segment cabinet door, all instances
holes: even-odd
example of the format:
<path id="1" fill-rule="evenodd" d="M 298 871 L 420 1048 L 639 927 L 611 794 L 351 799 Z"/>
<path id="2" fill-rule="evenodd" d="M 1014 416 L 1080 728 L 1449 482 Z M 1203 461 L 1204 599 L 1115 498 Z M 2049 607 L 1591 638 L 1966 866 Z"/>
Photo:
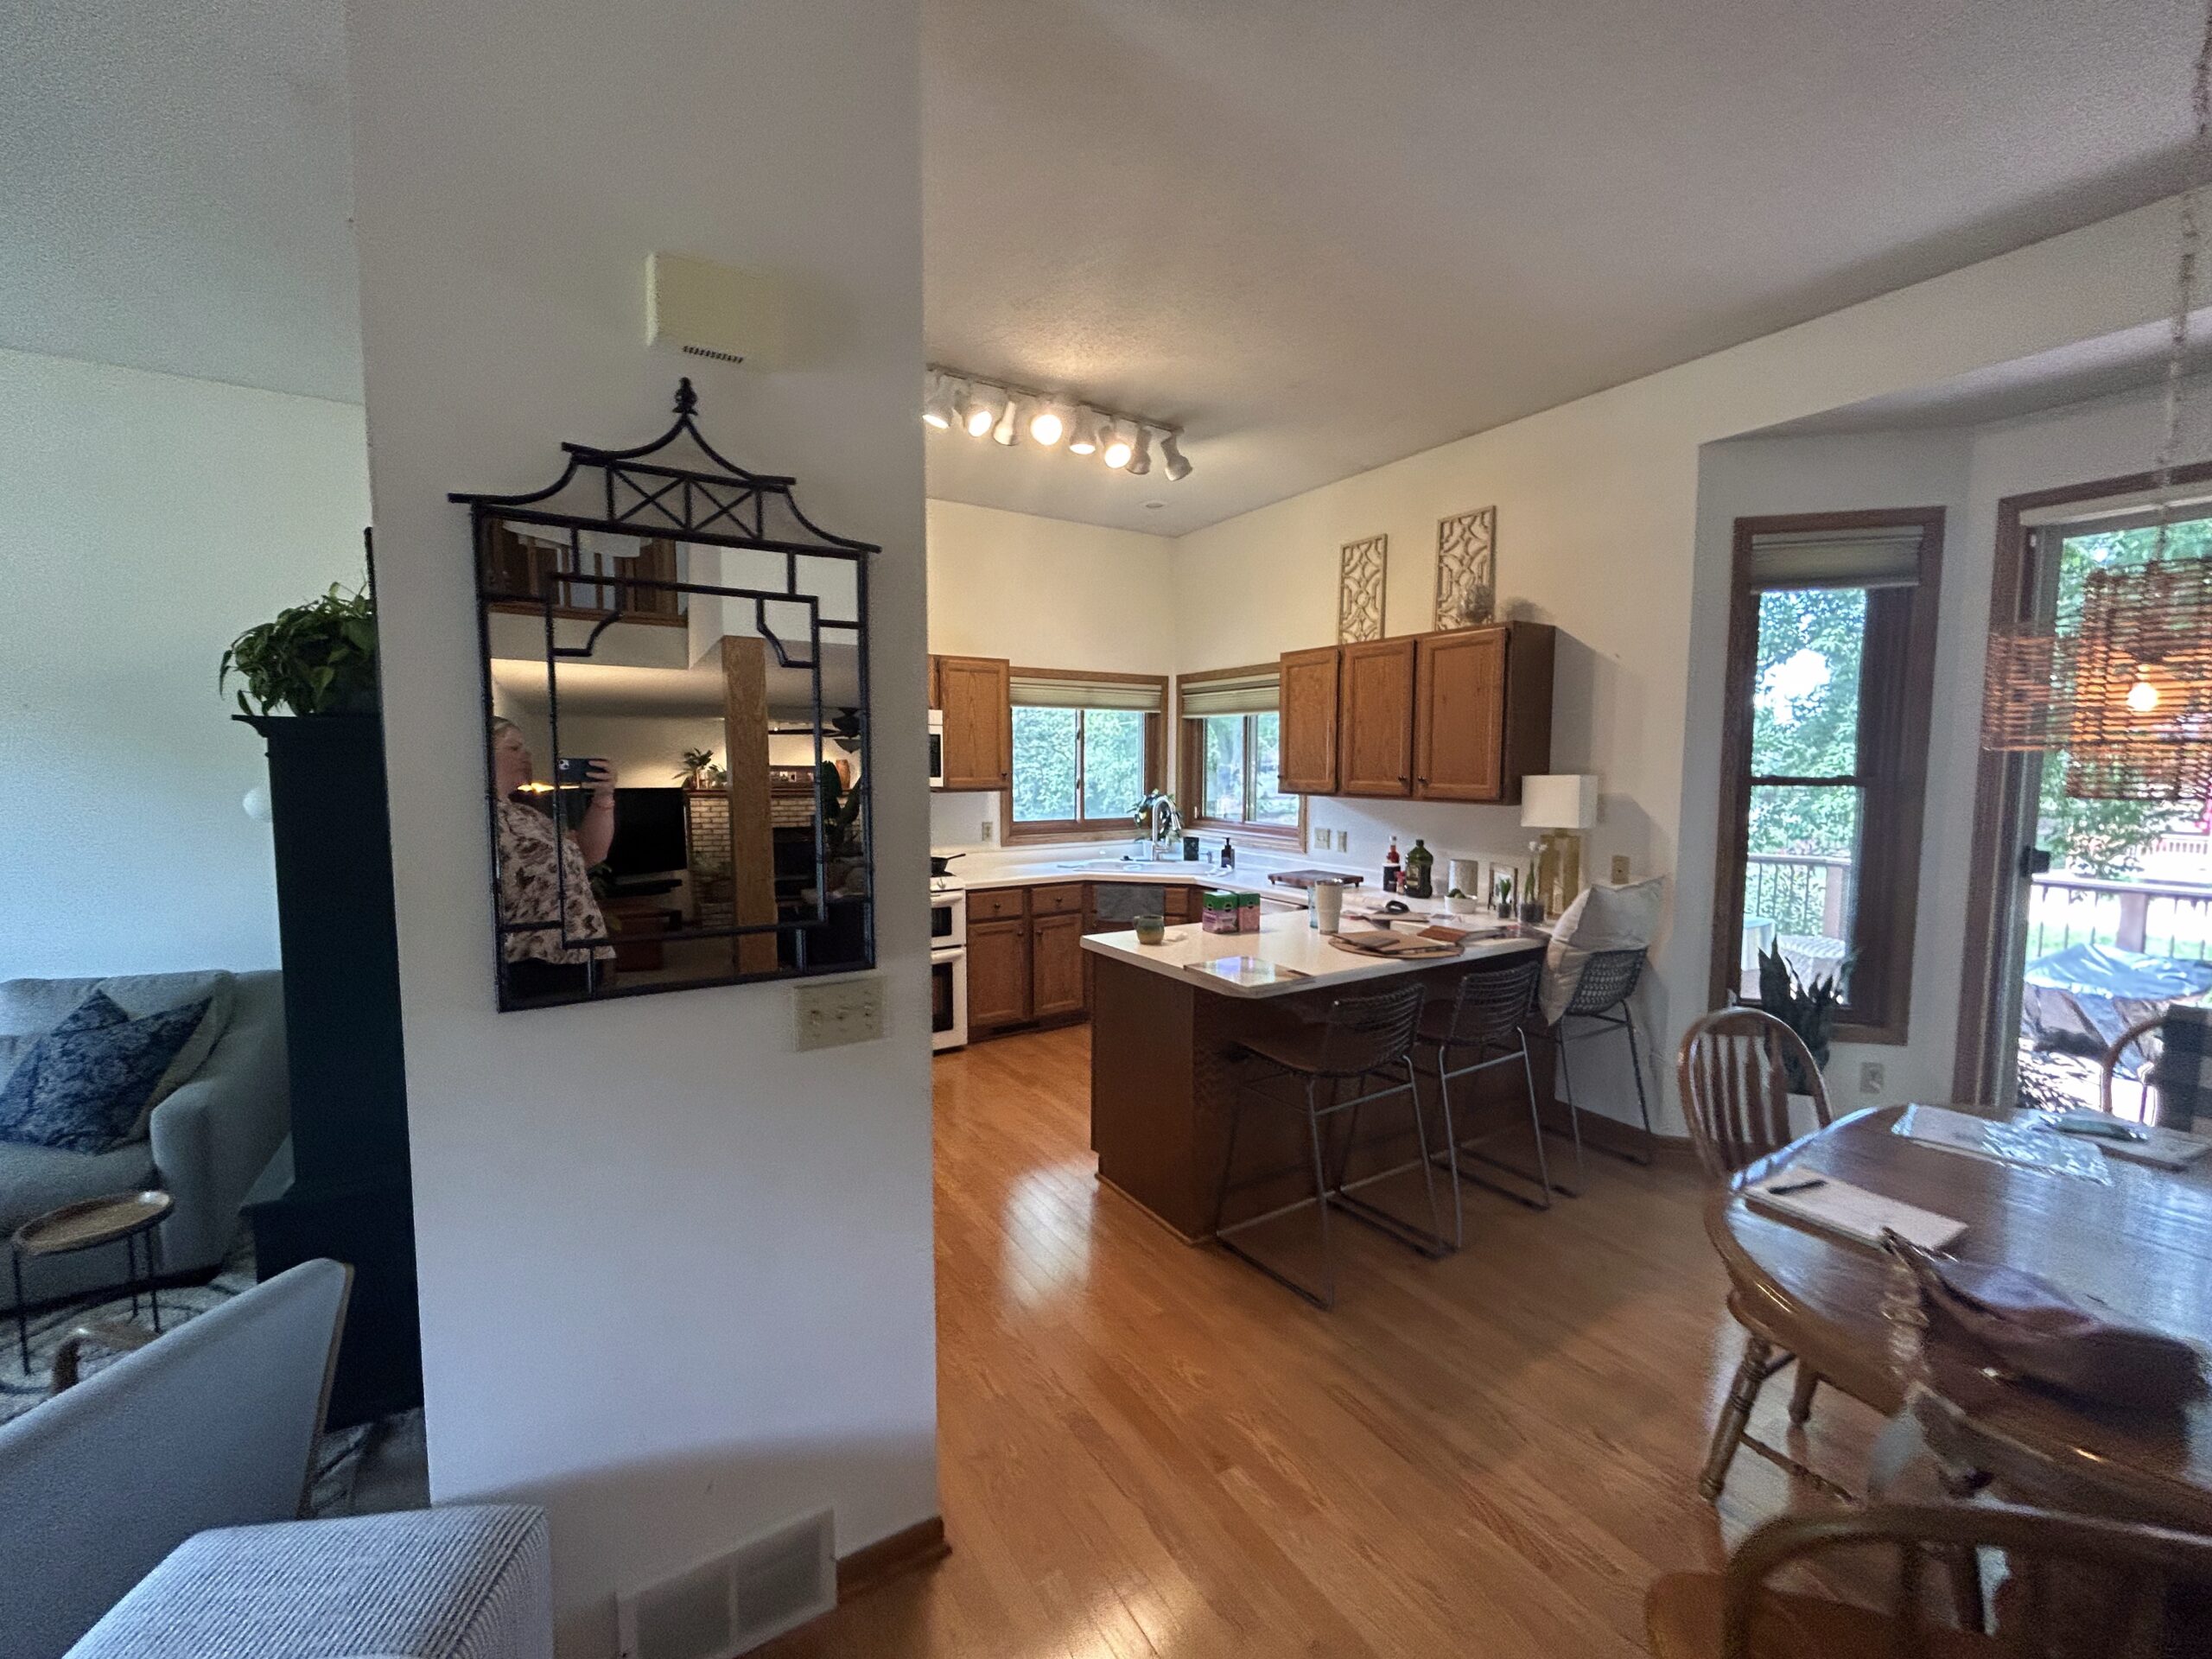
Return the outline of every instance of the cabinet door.
<path id="1" fill-rule="evenodd" d="M 970 921 L 967 929 L 969 1018 L 971 1027 L 988 1028 L 1021 1022 L 1031 1017 L 1030 924 L 1018 918 L 988 922 Z"/>
<path id="2" fill-rule="evenodd" d="M 1081 944 L 1084 918 L 1079 912 L 1039 916 L 1032 922 L 1032 1014 L 1039 1019 L 1080 1012 L 1086 1006 Z M 971 968 L 971 1020 L 974 995 Z"/>
<path id="3" fill-rule="evenodd" d="M 1425 799 L 1491 803 L 1502 799 L 1508 632 L 1500 626 L 1423 637 L 1418 641 L 1415 737 L 1415 794 Z"/>
<path id="4" fill-rule="evenodd" d="M 1405 797 L 1412 792 L 1415 639 L 1410 636 L 1341 646 L 1338 786 L 1347 795 Z"/>
<path id="5" fill-rule="evenodd" d="M 1281 733 L 1279 755 L 1279 785 L 1285 793 L 1331 796 L 1338 788 L 1339 647 L 1327 647 L 1284 654 L 1280 660 Z"/>
<path id="6" fill-rule="evenodd" d="M 1009 663 L 1000 659 L 944 657 L 938 659 L 937 676 L 944 728 L 944 787 L 949 790 L 976 791 L 1005 789 L 1011 785 L 1011 733 Z"/>

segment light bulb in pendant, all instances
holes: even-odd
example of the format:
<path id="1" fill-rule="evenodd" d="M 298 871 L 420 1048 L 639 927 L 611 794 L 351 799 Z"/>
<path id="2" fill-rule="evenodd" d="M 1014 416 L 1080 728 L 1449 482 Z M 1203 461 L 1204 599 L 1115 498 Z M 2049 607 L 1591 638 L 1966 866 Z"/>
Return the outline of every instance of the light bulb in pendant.
<path id="1" fill-rule="evenodd" d="M 2161 695 L 2157 686 L 2148 678 L 2139 678 L 2126 693 L 2126 704 L 2133 712 L 2146 715 L 2155 712 L 2161 702 Z"/>

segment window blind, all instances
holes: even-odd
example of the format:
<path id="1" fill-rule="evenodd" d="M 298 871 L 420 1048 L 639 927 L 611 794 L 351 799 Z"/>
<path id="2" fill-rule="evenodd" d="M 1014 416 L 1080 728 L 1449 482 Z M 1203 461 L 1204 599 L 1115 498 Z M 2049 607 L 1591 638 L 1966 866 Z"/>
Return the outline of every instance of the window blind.
<path id="1" fill-rule="evenodd" d="M 1919 581 L 1923 531 L 1919 525 L 1905 525 L 1847 531 L 1779 532 L 1755 535 L 1751 544 L 1751 585 L 1755 589 L 1862 588 L 1915 587 Z"/>
<path id="2" fill-rule="evenodd" d="M 1100 678 L 1033 677 L 1016 672 L 1010 678 L 1010 702 L 1019 706 L 1109 709 L 1158 714 L 1164 711 L 1164 691 L 1160 683 Z"/>
<path id="3" fill-rule="evenodd" d="M 1208 679 L 1179 686 L 1179 713 L 1186 718 L 1274 712 L 1280 708 L 1280 671 L 1272 667 L 1249 674 Z"/>

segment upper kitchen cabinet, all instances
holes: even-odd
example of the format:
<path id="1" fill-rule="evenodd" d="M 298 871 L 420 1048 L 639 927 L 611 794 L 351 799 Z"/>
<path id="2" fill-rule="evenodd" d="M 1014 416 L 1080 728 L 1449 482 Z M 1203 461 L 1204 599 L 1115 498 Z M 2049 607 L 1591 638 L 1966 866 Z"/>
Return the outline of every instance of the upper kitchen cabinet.
<path id="1" fill-rule="evenodd" d="M 930 658 L 931 706 L 943 714 L 944 788 L 950 791 L 995 791 L 1010 788 L 1012 746 L 1009 662 L 1004 659 L 944 656 Z"/>
<path id="2" fill-rule="evenodd" d="M 1416 640 L 1408 637 L 1348 644 L 1340 648 L 1338 774 L 1339 792 L 1351 796 L 1402 797 L 1412 793 Z"/>
<path id="3" fill-rule="evenodd" d="M 1373 641 L 1285 654 L 1281 659 L 1281 787 L 1290 793 L 1517 804 L 1524 773 L 1548 772 L 1554 631 L 1549 625 L 1519 623 Z"/>
<path id="4" fill-rule="evenodd" d="M 1421 798 L 1505 804 L 1518 802 L 1524 773 L 1548 772 L 1554 631 L 1550 626 L 1518 623 L 1422 637 L 1418 642 L 1415 736 L 1415 795 Z"/>
<path id="5" fill-rule="evenodd" d="M 1279 787 L 1288 794 L 1331 795 L 1337 790 L 1338 694 L 1341 647 L 1332 646 L 1283 654 L 1280 664 Z"/>

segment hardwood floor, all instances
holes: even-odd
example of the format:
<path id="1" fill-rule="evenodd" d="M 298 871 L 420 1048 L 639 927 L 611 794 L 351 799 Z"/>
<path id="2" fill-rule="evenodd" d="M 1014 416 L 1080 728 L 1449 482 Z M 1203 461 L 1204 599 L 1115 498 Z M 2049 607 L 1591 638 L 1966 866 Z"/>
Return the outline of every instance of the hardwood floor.
<path id="1" fill-rule="evenodd" d="M 1662 1571 L 1719 1563 L 1726 1543 L 1793 1501 L 1781 1472 L 1743 1452 L 1718 1510 L 1698 1501 L 1694 1484 L 1716 1401 L 1739 1353 L 1688 1165 L 1645 1169 L 1593 1155 L 1587 1194 L 1539 1214 L 1471 1186 L 1466 1250 L 1431 1263 L 1357 1226 L 1345 1226 L 1338 1309 L 1319 1314 L 1218 1249 L 1188 1247 L 1095 1179 L 1087 1142 L 1088 1027 L 986 1043 L 935 1063 L 941 1484 L 950 1559 L 857 1599 L 766 1651 L 781 1659 L 861 1654 L 1119 1659 L 1123 1656 L 1595 1656 L 1641 1653 L 1644 1588 Z M 1876 1422 L 1861 1407 L 1824 1392 L 1800 1454 L 1854 1483 Z M 1765 1390 L 1756 1427 L 1770 1440 L 1786 1439 L 1787 1375 Z"/>

